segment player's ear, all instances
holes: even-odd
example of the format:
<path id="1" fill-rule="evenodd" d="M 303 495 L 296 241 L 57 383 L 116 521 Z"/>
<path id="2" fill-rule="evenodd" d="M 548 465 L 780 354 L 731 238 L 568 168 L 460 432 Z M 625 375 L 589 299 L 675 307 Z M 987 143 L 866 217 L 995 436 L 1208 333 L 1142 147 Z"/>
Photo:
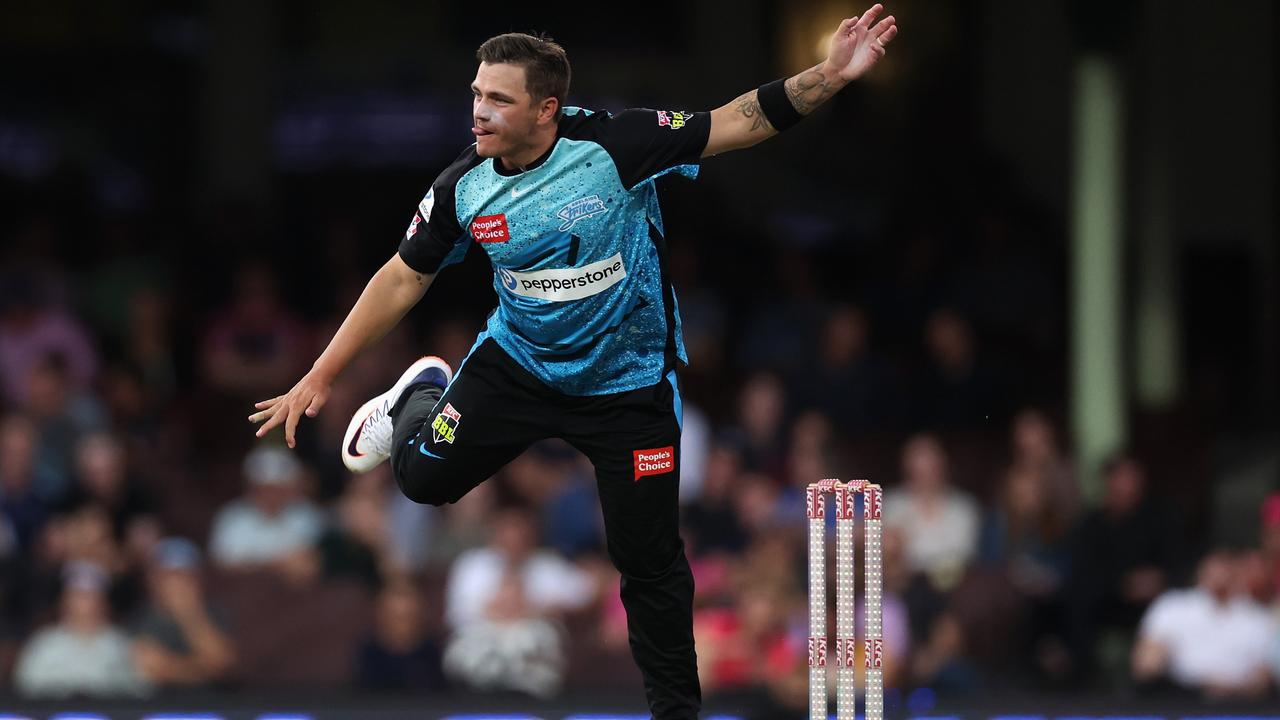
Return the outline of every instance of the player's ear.
<path id="1" fill-rule="evenodd" d="M 560 108 L 558 99 L 553 95 L 544 99 L 541 103 L 537 119 L 539 123 L 548 122 L 555 123 L 558 118 Z"/>

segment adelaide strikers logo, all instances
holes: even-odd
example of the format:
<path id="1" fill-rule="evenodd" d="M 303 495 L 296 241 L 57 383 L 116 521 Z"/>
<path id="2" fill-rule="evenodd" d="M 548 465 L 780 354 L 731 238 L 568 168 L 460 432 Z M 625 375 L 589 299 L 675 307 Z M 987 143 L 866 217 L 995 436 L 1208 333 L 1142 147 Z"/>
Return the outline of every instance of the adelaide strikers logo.
<path id="1" fill-rule="evenodd" d="M 437 416 L 431 425 L 433 442 L 438 443 L 442 441 L 453 444 L 460 421 L 461 414 L 447 402 L 445 407 Z"/>

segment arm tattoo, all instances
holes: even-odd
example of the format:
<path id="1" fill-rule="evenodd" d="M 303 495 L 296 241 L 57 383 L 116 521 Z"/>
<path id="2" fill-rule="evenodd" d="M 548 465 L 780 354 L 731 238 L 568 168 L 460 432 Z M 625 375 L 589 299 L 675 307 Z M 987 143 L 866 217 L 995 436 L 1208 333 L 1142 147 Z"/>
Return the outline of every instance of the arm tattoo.
<path id="1" fill-rule="evenodd" d="M 754 132 L 761 129 L 772 131 L 772 126 L 765 117 L 759 103 L 756 89 L 740 96 L 735 102 L 735 108 L 741 115 L 752 120 L 750 132 Z"/>
<path id="2" fill-rule="evenodd" d="M 835 93 L 838 88 L 832 86 L 819 70 L 820 64 L 785 81 L 784 86 L 786 93 L 796 110 L 803 115 L 808 115 Z"/>

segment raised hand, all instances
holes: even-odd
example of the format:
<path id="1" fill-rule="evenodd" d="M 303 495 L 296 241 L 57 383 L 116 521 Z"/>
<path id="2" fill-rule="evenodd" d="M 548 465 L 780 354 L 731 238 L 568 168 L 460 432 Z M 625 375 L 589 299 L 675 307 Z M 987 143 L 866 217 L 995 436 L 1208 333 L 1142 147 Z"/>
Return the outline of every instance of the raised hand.
<path id="1" fill-rule="evenodd" d="M 843 20 L 833 36 L 826 62 L 828 67 L 836 71 L 839 77 L 846 82 L 860 77 L 885 55 L 887 45 L 897 34 L 896 20 L 891 14 L 877 23 L 876 18 L 884 8 L 881 4 L 875 4 L 860 17 L 854 17 Z"/>
<path id="2" fill-rule="evenodd" d="M 304 414 L 309 417 L 315 417 L 328 398 L 332 384 L 309 374 L 297 383 L 287 394 L 254 404 L 258 411 L 248 416 L 248 420 L 253 423 L 265 422 L 256 432 L 257 437 L 262 438 L 273 428 L 283 423 L 286 443 L 291 448 L 295 448 L 295 433 L 297 425 Z"/>

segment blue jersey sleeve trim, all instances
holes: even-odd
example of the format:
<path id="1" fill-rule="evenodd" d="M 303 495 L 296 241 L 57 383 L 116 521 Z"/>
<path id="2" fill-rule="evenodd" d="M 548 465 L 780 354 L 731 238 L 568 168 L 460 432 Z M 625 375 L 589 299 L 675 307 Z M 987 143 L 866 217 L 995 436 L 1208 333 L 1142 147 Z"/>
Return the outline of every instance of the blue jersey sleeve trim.
<path id="1" fill-rule="evenodd" d="M 700 172 L 700 164 L 685 164 L 664 169 L 650 176 L 637 185 L 636 187 L 652 181 L 665 175 L 673 173 L 683 176 L 691 180 L 696 180 Z"/>

